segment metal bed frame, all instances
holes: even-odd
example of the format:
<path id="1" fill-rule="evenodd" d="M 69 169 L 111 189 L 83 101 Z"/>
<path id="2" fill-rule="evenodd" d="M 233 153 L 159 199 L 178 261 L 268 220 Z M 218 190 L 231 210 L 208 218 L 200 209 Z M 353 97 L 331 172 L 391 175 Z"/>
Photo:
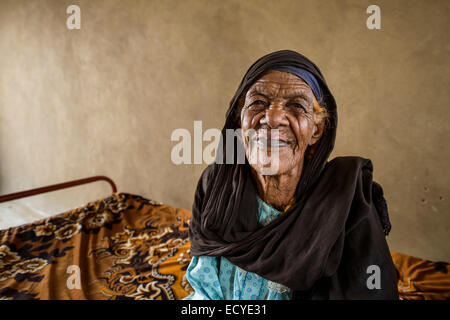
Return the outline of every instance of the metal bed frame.
<path id="1" fill-rule="evenodd" d="M 117 193 L 117 188 L 114 182 L 109 178 L 105 176 L 94 176 L 86 178 L 48 186 L 37 188 L 19 192 L 9 194 L 5 195 L 0 195 L 0 203 L 14 200 L 26 197 L 28 197 L 40 194 L 59 190 L 72 187 L 90 183 L 98 181 L 105 181 L 109 183 L 112 189 L 113 193 Z"/>

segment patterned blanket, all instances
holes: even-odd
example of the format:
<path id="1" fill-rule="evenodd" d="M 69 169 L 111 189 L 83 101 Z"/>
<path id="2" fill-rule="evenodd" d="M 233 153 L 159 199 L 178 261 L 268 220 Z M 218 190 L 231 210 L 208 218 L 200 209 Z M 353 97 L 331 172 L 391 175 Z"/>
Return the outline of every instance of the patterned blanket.
<path id="1" fill-rule="evenodd" d="M 182 299 L 192 291 L 184 275 L 191 258 L 189 254 L 188 227 L 189 211 L 168 206 L 130 194 L 118 193 L 105 199 L 90 203 L 80 208 L 30 224 L 0 231 L 0 299 L 174 299 Z"/>
<path id="2" fill-rule="evenodd" d="M 193 291 L 185 277 L 185 271 L 191 259 L 188 235 L 188 224 L 191 212 L 187 210 L 174 208 L 139 196 L 123 193 L 117 193 L 107 198 L 89 203 L 82 207 L 36 222 L 0 231 L 0 299 L 95 299 L 124 300 L 147 299 L 153 300 L 182 299 Z M 450 299 L 450 267 L 448 263 L 427 261 L 392 251 L 392 256 L 399 275 L 399 293 L 401 299 Z"/>

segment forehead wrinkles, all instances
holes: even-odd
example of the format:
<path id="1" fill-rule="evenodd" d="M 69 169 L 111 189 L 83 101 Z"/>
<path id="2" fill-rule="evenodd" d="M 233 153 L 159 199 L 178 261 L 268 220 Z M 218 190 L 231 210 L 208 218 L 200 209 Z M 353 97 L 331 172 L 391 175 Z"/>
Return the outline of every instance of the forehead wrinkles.
<path id="1" fill-rule="evenodd" d="M 309 101 L 311 101 L 312 90 L 305 82 L 301 83 L 302 79 L 284 81 L 282 82 L 277 81 L 260 79 L 252 86 L 248 92 L 248 96 L 252 96 L 256 94 L 261 93 L 269 97 L 283 97 L 290 98 L 296 96 L 300 96 Z"/>

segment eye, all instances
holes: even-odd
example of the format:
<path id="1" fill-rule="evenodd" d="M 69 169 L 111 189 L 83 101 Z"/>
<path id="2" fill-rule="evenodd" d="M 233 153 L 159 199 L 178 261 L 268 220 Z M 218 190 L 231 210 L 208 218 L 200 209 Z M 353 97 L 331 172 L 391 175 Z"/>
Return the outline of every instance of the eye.
<path id="1" fill-rule="evenodd" d="M 256 100 L 252 102 L 247 106 L 247 108 L 257 110 L 259 110 L 266 107 L 268 103 L 262 100 Z"/>
<path id="2" fill-rule="evenodd" d="M 304 110 L 305 110 L 304 106 L 302 104 L 298 103 L 293 103 L 291 104 L 297 108 L 300 108 Z"/>
<path id="3" fill-rule="evenodd" d="M 257 100 L 253 102 L 249 105 L 264 106 L 266 105 L 266 102 L 261 100 Z"/>

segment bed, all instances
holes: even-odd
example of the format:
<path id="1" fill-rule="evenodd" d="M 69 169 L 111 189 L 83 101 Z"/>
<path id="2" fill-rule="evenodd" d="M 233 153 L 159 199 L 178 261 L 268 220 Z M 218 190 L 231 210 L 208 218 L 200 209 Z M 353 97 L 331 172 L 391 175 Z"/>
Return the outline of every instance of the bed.
<path id="1" fill-rule="evenodd" d="M 137 195 L 118 192 L 112 180 L 106 177 L 94 177 L 0 197 L 0 201 L 9 201 L 21 196 L 28 196 L 101 180 L 109 181 L 113 191 L 111 195 L 63 213 L 22 225 L 0 230 L 0 299 L 16 300 L 63 299 L 92 300 L 179 300 L 190 294 L 192 289 L 186 279 L 185 272 L 191 258 L 189 249 L 188 226 L 191 211 L 174 207 Z M 429 261 L 396 252 L 391 252 L 399 277 L 399 294 L 401 299 L 439 300 L 450 299 L 450 268 L 448 263 Z"/>

